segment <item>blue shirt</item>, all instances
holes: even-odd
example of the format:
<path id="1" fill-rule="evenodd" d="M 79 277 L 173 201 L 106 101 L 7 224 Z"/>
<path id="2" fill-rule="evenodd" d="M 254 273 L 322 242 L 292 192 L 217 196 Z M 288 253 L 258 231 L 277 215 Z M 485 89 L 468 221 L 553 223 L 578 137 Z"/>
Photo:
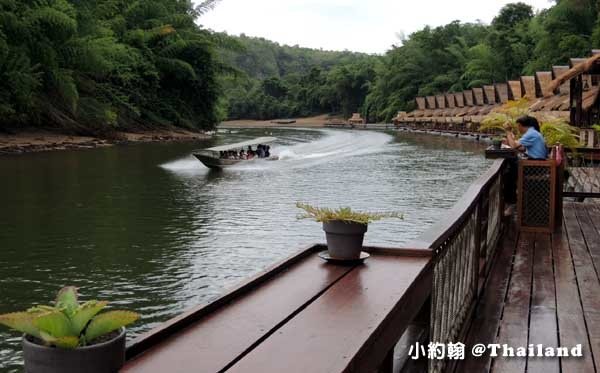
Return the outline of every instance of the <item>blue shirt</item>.
<path id="1" fill-rule="evenodd" d="M 529 127 L 525 134 L 519 139 L 518 143 L 524 147 L 529 158 L 540 159 L 547 159 L 547 150 L 544 139 L 540 132 L 539 132 L 532 127 Z"/>

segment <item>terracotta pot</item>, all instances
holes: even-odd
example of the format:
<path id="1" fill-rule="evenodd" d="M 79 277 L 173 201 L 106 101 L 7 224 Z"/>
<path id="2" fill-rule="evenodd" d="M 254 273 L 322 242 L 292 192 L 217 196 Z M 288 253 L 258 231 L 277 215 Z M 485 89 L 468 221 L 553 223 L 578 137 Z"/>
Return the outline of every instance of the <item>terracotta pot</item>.
<path id="1" fill-rule="evenodd" d="M 336 221 L 324 222 L 323 225 L 323 229 L 325 232 L 329 255 L 333 258 L 343 260 L 354 260 L 359 259 L 363 246 L 363 242 L 364 236 L 367 231 L 368 225 L 358 223 L 335 220 Z"/>
<path id="2" fill-rule="evenodd" d="M 25 373 L 116 373 L 123 366 L 125 359 L 125 328 L 122 328 L 118 336 L 108 341 L 92 345 L 74 349 L 64 349 L 44 346 L 36 343 L 28 336 L 23 337 L 22 344 L 24 353 L 25 369 Z"/>

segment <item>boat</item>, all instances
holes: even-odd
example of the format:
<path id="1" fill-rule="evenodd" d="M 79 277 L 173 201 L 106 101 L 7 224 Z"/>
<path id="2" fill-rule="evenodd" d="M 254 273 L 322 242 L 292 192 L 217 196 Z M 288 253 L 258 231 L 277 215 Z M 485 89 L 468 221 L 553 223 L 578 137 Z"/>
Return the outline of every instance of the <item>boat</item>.
<path id="1" fill-rule="evenodd" d="M 251 140 L 203 149 L 192 154 L 207 167 L 213 169 L 223 169 L 237 164 L 249 162 L 259 159 L 273 160 L 277 160 L 277 157 L 261 158 L 257 156 L 249 159 L 225 158 L 221 157 L 221 152 L 230 151 L 236 151 L 244 149 L 244 151 L 247 147 L 252 146 L 271 143 L 278 139 L 274 137 L 260 137 Z"/>

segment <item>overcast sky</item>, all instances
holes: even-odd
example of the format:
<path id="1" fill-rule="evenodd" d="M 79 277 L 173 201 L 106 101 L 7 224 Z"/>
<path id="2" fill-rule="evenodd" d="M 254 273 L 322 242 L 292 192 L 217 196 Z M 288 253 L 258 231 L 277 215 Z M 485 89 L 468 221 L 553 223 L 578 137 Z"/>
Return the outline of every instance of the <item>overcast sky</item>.
<path id="1" fill-rule="evenodd" d="M 200 18 L 200 24 L 211 29 L 237 35 L 241 33 L 251 36 L 259 36 L 284 44 L 332 50 L 348 50 L 372 53 L 383 53 L 390 48 L 392 44 L 399 44 L 398 35 L 403 34 L 407 35 L 428 25 L 437 26 L 456 20 L 467 22 L 474 22 L 478 20 L 489 24 L 501 7 L 516 0 L 368 0 L 222 0 L 214 9 Z M 520 0 L 531 5 L 537 10 L 549 7 L 552 1 L 547 0 Z"/>

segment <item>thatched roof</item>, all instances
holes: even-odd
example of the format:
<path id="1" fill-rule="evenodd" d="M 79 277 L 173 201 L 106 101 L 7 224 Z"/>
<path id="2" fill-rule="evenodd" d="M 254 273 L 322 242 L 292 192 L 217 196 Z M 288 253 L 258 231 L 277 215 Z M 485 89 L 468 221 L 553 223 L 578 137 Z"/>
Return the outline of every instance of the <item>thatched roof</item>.
<path id="1" fill-rule="evenodd" d="M 523 94 L 522 90 L 521 81 L 519 80 L 515 80 L 517 81 L 508 81 L 509 95 L 509 99 L 514 100 L 518 100 L 522 98 Z"/>
<path id="2" fill-rule="evenodd" d="M 535 75 L 535 85 L 536 91 L 535 89 L 536 94 L 535 97 L 543 97 L 550 84 L 552 81 L 552 72 L 548 71 L 544 71 L 542 72 L 536 72 Z"/>
<path id="3" fill-rule="evenodd" d="M 600 65 L 600 53 L 594 55 L 587 59 L 571 59 L 571 63 L 573 67 L 554 80 L 548 87 L 544 94 L 546 96 L 550 96 L 559 86 L 577 76 L 591 70 L 596 64 Z"/>
<path id="4" fill-rule="evenodd" d="M 574 67 L 580 64 L 585 62 L 586 60 L 586 58 L 581 58 L 581 57 L 579 58 L 570 58 L 570 67 Z"/>
<path id="5" fill-rule="evenodd" d="M 420 110 L 424 110 L 426 107 L 426 101 L 424 97 L 418 97 L 416 98 L 417 106 Z"/>
<path id="6" fill-rule="evenodd" d="M 465 101 L 465 105 L 468 106 L 474 106 L 474 98 L 473 91 L 471 90 L 467 90 L 463 92 L 463 94 Z"/>
<path id="7" fill-rule="evenodd" d="M 443 95 L 437 95 L 436 97 L 437 107 L 442 109 L 446 108 L 445 96 Z"/>
<path id="8" fill-rule="evenodd" d="M 438 106 L 436 106 L 436 101 L 435 96 L 428 96 L 426 97 L 427 107 L 429 109 L 434 109 Z"/>
<path id="9" fill-rule="evenodd" d="M 465 106 L 464 100 L 464 96 L 463 93 L 464 92 L 454 93 L 456 105 L 461 108 Z"/>
<path id="10" fill-rule="evenodd" d="M 536 89 L 535 77 L 533 76 L 521 76 L 521 81 L 524 92 L 523 91 L 523 96 L 528 98 L 531 99 L 535 99 L 536 97 L 536 92 L 535 87 Z"/>
<path id="11" fill-rule="evenodd" d="M 496 96 L 495 87 L 492 85 L 486 85 L 482 88 L 484 89 L 485 100 L 487 104 L 496 104 Z"/>
<path id="12" fill-rule="evenodd" d="M 553 79 L 557 79 L 558 78 L 569 70 L 569 66 L 553 66 Z M 570 84 L 567 82 L 562 83 L 559 88 L 559 93 L 562 95 L 566 95 L 570 94 Z M 544 94 L 545 96 L 545 91 Z"/>
<path id="13" fill-rule="evenodd" d="M 508 85 L 507 83 L 503 83 L 501 84 L 496 84 L 495 86 L 496 92 L 499 102 L 503 104 L 509 101 L 508 92 Z"/>
<path id="14" fill-rule="evenodd" d="M 483 88 L 474 88 L 472 89 L 474 97 L 474 102 L 475 104 L 480 106 L 485 104 Z"/>
<path id="15" fill-rule="evenodd" d="M 452 93 L 444 95 L 446 96 L 446 101 L 449 109 L 450 108 L 455 108 L 456 106 L 454 94 L 450 94 Z"/>

